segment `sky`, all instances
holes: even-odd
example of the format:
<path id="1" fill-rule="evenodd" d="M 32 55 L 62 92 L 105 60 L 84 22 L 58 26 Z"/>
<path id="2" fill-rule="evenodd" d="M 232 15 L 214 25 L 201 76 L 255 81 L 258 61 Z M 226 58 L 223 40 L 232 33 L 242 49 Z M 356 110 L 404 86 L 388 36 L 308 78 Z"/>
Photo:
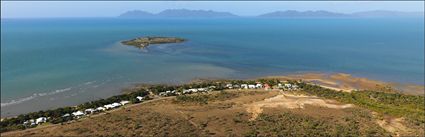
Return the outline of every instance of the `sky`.
<path id="1" fill-rule="evenodd" d="M 269 12 L 281 10 L 297 10 L 301 11 L 312 10 L 325 10 L 334 12 L 347 13 L 372 10 L 414 11 L 424 12 L 424 1 L 265 1 L 193 1 L 25 1 L 1 1 L 1 18 L 38 18 L 61 17 L 113 17 L 130 10 L 141 10 L 156 13 L 166 9 L 183 9 L 181 8 L 196 10 L 200 9 L 205 10 L 224 11 L 233 13 L 237 15 L 246 16 L 253 16 Z"/>

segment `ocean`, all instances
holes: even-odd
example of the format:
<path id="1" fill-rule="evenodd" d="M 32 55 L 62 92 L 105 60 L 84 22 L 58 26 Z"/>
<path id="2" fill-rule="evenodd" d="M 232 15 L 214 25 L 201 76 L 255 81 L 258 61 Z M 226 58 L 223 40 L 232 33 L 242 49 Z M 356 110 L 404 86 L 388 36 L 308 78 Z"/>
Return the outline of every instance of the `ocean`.
<path id="1" fill-rule="evenodd" d="M 273 75 L 281 75 L 308 72 L 331 73 L 348 73 L 356 76 L 391 82 L 419 84 L 424 86 L 424 18 L 254 18 L 172 19 L 168 18 L 144 19 L 98 18 L 44 18 L 40 19 L 1 19 L 1 116 L 11 116 L 24 113 L 75 105 L 92 100 L 108 97 L 122 93 L 122 89 L 138 83 L 181 83 L 200 78 L 226 78 L 239 79 Z M 187 42 L 175 44 L 156 45 L 143 49 L 120 45 L 120 41 L 134 38 L 140 36 L 170 36 L 186 38 Z"/>

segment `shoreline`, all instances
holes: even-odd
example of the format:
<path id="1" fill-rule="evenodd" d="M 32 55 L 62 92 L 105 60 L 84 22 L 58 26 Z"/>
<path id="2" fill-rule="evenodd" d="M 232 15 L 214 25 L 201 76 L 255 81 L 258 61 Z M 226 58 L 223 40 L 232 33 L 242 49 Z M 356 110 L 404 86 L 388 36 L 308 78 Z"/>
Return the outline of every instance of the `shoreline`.
<path id="1" fill-rule="evenodd" d="M 280 75 L 264 76 L 248 78 L 235 78 L 237 79 L 229 78 L 201 78 L 193 79 L 189 81 L 176 83 L 135 83 L 120 89 L 119 93 L 114 95 L 125 94 L 136 88 L 141 85 L 178 85 L 196 82 L 202 81 L 217 80 L 252 80 L 264 78 L 267 79 L 292 80 L 303 80 L 303 81 L 316 84 L 328 89 L 339 90 L 346 92 L 350 92 L 353 90 L 386 90 L 390 91 L 392 90 L 397 91 L 401 91 L 401 93 L 411 95 L 420 95 L 424 96 L 424 86 L 413 84 L 403 84 L 392 82 L 385 82 L 377 80 L 373 80 L 366 78 L 360 77 L 356 77 L 349 74 L 343 73 L 332 73 L 310 72 L 303 72 L 301 73 L 295 73 L 284 75 Z M 36 111 L 26 112 L 10 116 L 1 117 L 2 119 L 5 118 L 15 117 L 21 114 L 36 112 L 42 110 L 50 110 L 48 109 L 40 109 Z M 64 107 L 71 105 L 62 105 L 56 108 Z M 13 106 L 5 106 L 8 107 L 14 107 Z M 89 100 L 84 102 L 90 102 Z M 54 107 L 50 109 L 55 109 Z"/>
<path id="2" fill-rule="evenodd" d="M 128 105 L 123 104 L 121 107 L 115 108 L 108 110 L 98 111 L 94 113 L 85 113 L 82 117 L 78 116 L 71 116 L 71 119 L 60 122 L 54 122 L 58 117 L 54 115 L 51 115 L 51 112 L 38 112 L 48 118 L 47 123 L 44 122 L 33 126 L 26 127 L 22 130 L 6 127 L 2 131 L 2 135 L 8 135 L 25 131 L 25 132 L 63 125 L 66 125 L 112 113 L 124 109 L 126 110 L 130 108 L 151 102 L 174 98 L 179 99 L 182 101 L 195 101 L 190 98 L 196 96 L 209 96 L 215 93 L 231 96 L 235 92 L 260 91 L 270 92 L 277 91 L 283 95 L 269 98 L 275 100 L 284 100 L 282 103 L 291 108 L 295 106 L 302 107 L 304 103 L 298 104 L 291 103 L 294 97 L 291 97 L 291 93 L 295 93 L 297 95 L 302 95 L 306 94 L 306 96 L 298 96 L 301 97 L 313 97 L 313 102 L 307 100 L 305 103 L 310 104 L 316 102 L 320 107 L 320 105 L 332 108 L 342 108 L 351 107 L 355 104 L 367 108 L 371 106 L 364 106 L 363 102 L 344 102 L 343 99 L 353 99 L 347 96 L 357 96 L 362 94 L 365 95 L 377 94 L 383 96 L 400 96 L 413 99 L 418 97 L 384 91 L 362 90 L 359 92 L 348 93 L 344 91 L 327 88 L 313 83 L 294 79 L 294 77 L 282 76 L 278 78 L 261 78 L 253 80 L 205 80 L 195 81 L 182 85 L 148 85 L 135 88 L 134 94 L 147 98 L 135 103 L 130 99 L 131 103 Z M 340 102 L 349 103 L 349 105 L 339 105 L 333 101 L 324 101 L 320 99 L 334 99 Z M 130 96 L 135 97 L 129 94 L 113 97 L 114 98 L 123 101 L 123 99 Z M 88 108 L 79 106 L 70 111 L 80 111 Z M 4 124 L 10 123 L 22 118 L 22 117 L 9 120 L 7 120 Z M 265 102 L 259 102 L 259 106 L 269 105 L 266 99 Z M 399 113 L 390 113 L 391 116 L 399 117 Z M 384 110 L 374 110 L 372 106 L 370 109 L 386 114 Z M 52 110 L 54 114 L 58 112 L 57 110 Z M 197 89 L 200 91 L 191 91 L 192 89 Z M 67 112 L 60 112 L 60 116 Z M 190 93 L 185 94 L 185 91 L 190 91 Z M 328 96 L 330 93 L 336 96 Z M 96 102 L 92 102 L 89 104 L 97 104 Z M 261 87 L 257 87 L 259 83 Z M 194 100 L 198 102 L 202 100 Z M 147 93 L 142 95 L 142 92 Z M 290 93 L 286 95 L 283 93 Z M 84 104 L 85 107 L 88 104 Z M 261 110 L 257 111 L 261 113 Z"/>

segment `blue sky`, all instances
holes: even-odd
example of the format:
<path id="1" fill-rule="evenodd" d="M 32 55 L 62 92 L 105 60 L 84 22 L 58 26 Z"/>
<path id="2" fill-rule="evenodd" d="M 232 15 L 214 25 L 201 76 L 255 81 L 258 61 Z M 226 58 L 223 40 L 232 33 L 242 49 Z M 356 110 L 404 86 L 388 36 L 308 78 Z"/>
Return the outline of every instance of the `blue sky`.
<path id="1" fill-rule="evenodd" d="M 245 2 L 241 1 L 54 1 L 50 2 L 46 1 L 33 1 L 29 2 L 7 1 L 1 1 L 1 18 L 29 18 L 52 17 L 109 17 L 116 16 L 128 10 L 142 10 L 155 13 L 159 12 L 165 9 L 179 9 L 183 8 L 190 9 L 198 9 L 222 11 L 227 11 L 238 15 L 247 16 L 258 15 L 264 13 L 280 10 L 298 10 L 302 11 L 309 10 L 326 10 L 336 12 L 348 13 L 371 10 L 384 10 L 407 11 L 424 11 L 424 1 L 374 1 L 376 2 L 368 1 L 314 1 L 270 1 L 266 2 L 246 1 Z"/>

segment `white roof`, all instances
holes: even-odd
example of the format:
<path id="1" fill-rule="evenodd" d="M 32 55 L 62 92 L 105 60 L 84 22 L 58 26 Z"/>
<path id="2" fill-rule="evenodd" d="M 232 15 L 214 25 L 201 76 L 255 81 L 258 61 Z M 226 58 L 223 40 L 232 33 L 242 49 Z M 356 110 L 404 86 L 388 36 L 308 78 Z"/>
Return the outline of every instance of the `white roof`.
<path id="1" fill-rule="evenodd" d="M 115 103 L 117 102 L 110 104 L 115 107 L 120 106 L 122 105 L 119 103 Z"/>
<path id="2" fill-rule="evenodd" d="M 96 110 L 105 110 L 105 108 L 103 107 L 100 107 L 96 108 Z"/>
<path id="3" fill-rule="evenodd" d="M 61 117 L 67 117 L 71 115 L 68 113 L 65 114 Z"/>
<path id="4" fill-rule="evenodd" d="M 144 99 L 144 97 L 139 96 L 135 97 L 140 101 Z"/>
<path id="5" fill-rule="evenodd" d="M 48 119 L 45 117 L 40 117 L 35 120 L 37 121 L 43 121 Z"/>
<path id="6" fill-rule="evenodd" d="M 107 109 L 109 108 L 113 108 L 116 107 L 111 104 L 108 104 L 103 106 Z"/>
<path id="7" fill-rule="evenodd" d="M 35 123 L 38 124 L 39 123 L 46 122 L 47 118 L 45 117 L 39 117 L 41 118 L 37 118 Z"/>
<path id="8" fill-rule="evenodd" d="M 123 105 L 128 104 L 130 102 L 128 101 L 121 101 L 120 103 Z"/>
<path id="9" fill-rule="evenodd" d="M 76 116 L 80 116 L 85 114 L 81 111 L 76 111 L 78 112 L 73 112 L 72 115 Z"/>
<path id="10" fill-rule="evenodd" d="M 91 108 L 87 109 L 84 111 L 95 111 L 95 109 Z"/>

